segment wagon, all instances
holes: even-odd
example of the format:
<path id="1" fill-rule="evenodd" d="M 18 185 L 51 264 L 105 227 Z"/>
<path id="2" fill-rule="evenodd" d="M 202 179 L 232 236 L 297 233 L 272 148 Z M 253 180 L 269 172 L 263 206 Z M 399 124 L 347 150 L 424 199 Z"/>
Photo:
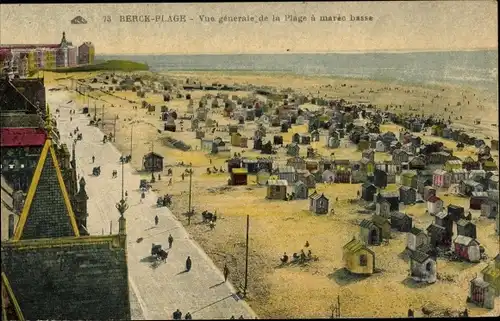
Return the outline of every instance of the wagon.
<path id="1" fill-rule="evenodd" d="M 162 250 L 162 246 L 159 244 L 154 244 L 153 242 L 151 250 L 151 255 L 154 256 L 158 255 L 158 253 Z"/>

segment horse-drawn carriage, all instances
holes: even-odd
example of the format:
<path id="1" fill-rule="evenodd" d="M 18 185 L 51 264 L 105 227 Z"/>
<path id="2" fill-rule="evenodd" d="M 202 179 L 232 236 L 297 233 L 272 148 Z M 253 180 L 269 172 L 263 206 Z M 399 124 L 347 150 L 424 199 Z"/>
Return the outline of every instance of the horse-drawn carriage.
<path id="1" fill-rule="evenodd" d="M 171 205 L 172 201 L 172 196 L 168 194 L 167 194 L 162 197 L 158 197 L 157 202 L 157 206 L 160 207 L 164 206 L 169 207 Z"/>
<path id="2" fill-rule="evenodd" d="M 151 252 L 151 256 L 155 258 L 157 260 L 161 260 L 165 262 L 168 256 L 168 252 L 165 251 L 160 244 L 154 244 L 153 242 Z"/>
<path id="3" fill-rule="evenodd" d="M 92 173 L 94 176 L 99 176 L 101 171 L 100 166 L 96 166 L 98 167 L 94 167 Z"/>
<path id="4" fill-rule="evenodd" d="M 214 213 L 209 212 L 206 210 L 201 213 L 202 217 L 202 221 L 205 223 L 214 221 L 214 223 L 217 219 L 217 215 Z"/>

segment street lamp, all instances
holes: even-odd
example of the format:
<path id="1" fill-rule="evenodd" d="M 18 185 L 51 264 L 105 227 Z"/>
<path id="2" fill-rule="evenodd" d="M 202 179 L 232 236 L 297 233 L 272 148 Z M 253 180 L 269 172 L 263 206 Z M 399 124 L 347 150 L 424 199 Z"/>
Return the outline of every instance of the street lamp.
<path id="1" fill-rule="evenodd" d="M 129 207 L 125 199 L 124 198 L 124 161 L 123 154 L 121 160 L 122 176 L 122 180 L 121 185 L 122 183 L 121 190 L 121 200 L 115 205 L 120 214 L 120 220 L 124 219 L 124 215 L 125 211 L 127 211 Z"/>

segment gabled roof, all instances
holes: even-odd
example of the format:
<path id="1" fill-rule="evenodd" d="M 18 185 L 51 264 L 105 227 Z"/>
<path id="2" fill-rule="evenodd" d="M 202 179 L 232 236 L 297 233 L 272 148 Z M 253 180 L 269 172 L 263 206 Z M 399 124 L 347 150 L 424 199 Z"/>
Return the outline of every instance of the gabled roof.
<path id="1" fill-rule="evenodd" d="M 322 194 L 320 194 L 316 192 L 314 193 L 311 195 L 310 194 L 310 199 L 315 200 L 319 200 L 317 199 L 323 198 L 327 200 L 329 199 L 325 196 L 324 196 L 323 192 Z"/>
<path id="2" fill-rule="evenodd" d="M 411 234 L 416 235 L 421 234 L 419 233 L 424 233 L 423 230 L 420 229 L 416 227 L 412 227 L 410 231 Z"/>
<path id="3" fill-rule="evenodd" d="M 428 233 L 432 234 L 433 233 L 441 233 L 445 231 L 445 228 L 440 226 L 433 223 L 434 224 L 429 225 L 427 229 Z"/>
<path id="4" fill-rule="evenodd" d="M 470 237 L 462 235 L 458 235 L 454 241 L 454 243 L 462 245 L 467 246 L 471 245 L 472 242 L 477 242 L 475 243 L 479 244 L 477 241 Z"/>
<path id="5" fill-rule="evenodd" d="M 429 197 L 427 201 L 431 203 L 434 203 L 441 200 L 440 198 L 434 195 L 433 195 Z"/>
<path id="6" fill-rule="evenodd" d="M 14 320 L 25 321 L 24 317 L 10 284 L 4 272 L 1 272 L 1 284 L 2 316 L 2 320 L 13 320 L 11 315 L 7 309 L 11 306 L 14 310 L 15 316 L 18 317 Z"/>
<path id="7" fill-rule="evenodd" d="M 28 238 L 40 238 L 68 236 L 79 236 L 79 231 L 77 226 L 75 217 L 63 179 L 54 148 L 49 138 L 45 143 L 27 194 L 24 207 L 21 214 L 13 239 L 15 241 Z M 49 219 L 52 224 L 52 231 L 45 230 L 43 227 Z"/>
<path id="8" fill-rule="evenodd" d="M 160 158 L 164 159 L 162 158 L 165 158 L 161 155 L 157 153 L 153 152 L 150 152 L 146 154 L 142 157 L 145 158 L 147 158 L 153 156 Z"/>
<path id="9" fill-rule="evenodd" d="M 363 228 L 371 229 L 371 228 L 375 227 L 375 225 L 372 221 L 365 219 L 364 219 L 360 222 L 359 226 Z"/>
<path id="10" fill-rule="evenodd" d="M 411 260 L 416 261 L 419 263 L 423 263 L 428 259 L 432 257 L 428 254 L 417 250 L 412 252 L 411 251 L 410 258 Z"/>
<path id="11" fill-rule="evenodd" d="M 355 253 L 362 249 L 367 251 L 371 254 L 374 255 L 374 252 L 372 251 L 367 247 L 365 245 L 361 240 L 358 240 L 354 238 L 353 239 L 343 246 L 343 250 L 347 252 L 354 253 Z"/>
<path id="12" fill-rule="evenodd" d="M 460 226 L 464 227 L 468 225 L 474 225 L 473 223 L 464 219 L 459 219 L 456 224 L 458 225 L 456 226 Z"/>

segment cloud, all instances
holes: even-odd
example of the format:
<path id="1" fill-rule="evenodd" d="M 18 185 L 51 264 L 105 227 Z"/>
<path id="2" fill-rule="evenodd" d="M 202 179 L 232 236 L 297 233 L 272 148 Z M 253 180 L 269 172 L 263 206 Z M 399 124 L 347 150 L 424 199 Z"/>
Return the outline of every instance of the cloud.
<path id="1" fill-rule="evenodd" d="M 71 24 L 87 24 L 87 21 L 81 16 L 77 16 L 71 20 Z"/>

